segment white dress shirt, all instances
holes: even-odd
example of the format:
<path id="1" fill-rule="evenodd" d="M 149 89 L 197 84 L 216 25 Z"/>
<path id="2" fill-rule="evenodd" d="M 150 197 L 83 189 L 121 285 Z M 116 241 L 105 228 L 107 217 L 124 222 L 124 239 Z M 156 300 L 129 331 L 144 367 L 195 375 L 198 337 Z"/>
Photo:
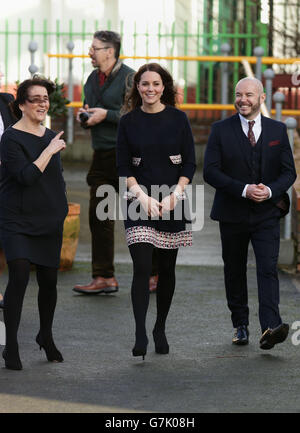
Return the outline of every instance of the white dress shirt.
<path id="1" fill-rule="evenodd" d="M 4 131 L 4 125 L 1 114 L 0 112 L 0 139 L 1 141 L 1 137 Z"/>
<path id="2" fill-rule="evenodd" d="M 256 142 L 258 141 L 261 134 L 262 129 L 261 124 L 261 114 L 259 113 L 257 117 L 254 119 L 255 123 L 252 129 L 255 137 Z M 248 138 L 249 124 L 249 120 L 239 114 L 240 120 L 241 120 L 241 124 L 243 131 Z"/>
<path id="3" fill-rule="evenodd" d="M 254 134 L 256 142 L 258 141 L 262 131 L 261 120 L 261 113 L 259 113 L 255 119 L 251 119 L 255 121 L 252 130 Z M 249 120 L 244 117 L 240 114 L 239 115 L 240 119 L 242 128 L 244 133 L 248 138 L 249 124 Z M 246 194 L 247 188 L 250 184 L 246 184 L 243 191 L 242 196 L 242 197 L 246 198 Z M 271 189 L 267 186 L 267 187 L 269 191 L 269 195 L 268 199 L 272 197 L 272 193 Z"/>

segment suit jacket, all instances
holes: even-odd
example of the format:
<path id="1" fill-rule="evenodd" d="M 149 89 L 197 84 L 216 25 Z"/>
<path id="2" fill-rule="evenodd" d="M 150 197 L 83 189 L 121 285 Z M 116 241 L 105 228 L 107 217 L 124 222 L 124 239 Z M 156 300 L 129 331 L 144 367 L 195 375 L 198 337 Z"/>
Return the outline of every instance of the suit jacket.
<path id="1" fill-rule="evenodd" d="M 0 93 L 0 111 L 4 125 L 5 129 L 12 124 L 16 122 L 16 118 L 15 118 L 8 105 L 10 102 L 14 100 L 14 96 L 8 93 Z"/>
<path id="2" fill-rule="evenodd" d="M 205 153 L 204 164 L 204 180 L 216 189 L 211 215 L 212 219 L 224 222 L 246 222 L 248 219 L 251 200 L 243 198 L 242 195 L 245 185 L 253 183 L 251 176 L 251 161 L 249 149 L 250 144 L 244 139 L 245 135 L 242 129 L 239 115 L 237 114 L 231 117 L 213 124 Z M 261 177 L 261 182 L 270 188 L 272 192 L 272 199 L 256 205 L 260 207 L 273 205 L 280 207 L 282 216 L 289 211 L 289 201 L 286 192 L 296 179 L 296 172 L 292 153 L 285 124 L 262 116 L 262 134 Z"/>

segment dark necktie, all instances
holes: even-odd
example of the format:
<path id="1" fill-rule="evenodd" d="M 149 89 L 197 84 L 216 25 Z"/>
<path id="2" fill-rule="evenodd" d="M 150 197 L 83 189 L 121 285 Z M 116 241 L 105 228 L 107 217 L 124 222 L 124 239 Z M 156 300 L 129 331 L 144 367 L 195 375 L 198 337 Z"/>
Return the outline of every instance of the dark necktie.
<path id="1" fill-rule="evenodd" d="M 248 134 L 248 138 L 253 148 L 256 144 L 255 136 L 253 132 L 253 127 L 255 123 L 255 121 L 253 120 L 248 122 L 249 127 Z"/>

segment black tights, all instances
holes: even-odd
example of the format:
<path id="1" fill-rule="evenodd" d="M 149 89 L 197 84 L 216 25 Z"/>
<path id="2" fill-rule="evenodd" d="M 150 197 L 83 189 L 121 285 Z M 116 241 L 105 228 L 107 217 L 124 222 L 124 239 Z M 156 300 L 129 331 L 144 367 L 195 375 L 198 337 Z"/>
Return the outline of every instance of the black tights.
<path id="1" fill-rule="evenodd" d="M 26 259 L 17 259 L 8 262 L 9 279 L 4 298 L 4 319 L 6 330 L 6 347 L 9 352 L 10 348 L 13 352 L 18 349 L 17 335 L 21 317 L 23 302 L 30 275 L 30 262 Z M 40 320 L 40 332 L 44 339 L 52 339 L 52 326 L 57 297 L 57 268 L 51 268 L 39 265 L 36 265 L 36 275 L 39 288 L 38 297 L 38 304 Z"/>
<path id="2" fill-rule="evenodd" d="M 146 318 L 149 302 L 149 278 L 151 274 L 153 245 L 148 243 L 137 243 L 129 246 L 130 253 L 133 261 L 133 278 L 131 291 L 131 295 L 134 315 L 136 326 L 136 336 L 137 340 L 144 340 L 146 333 Z M 156 293 L 157 313 L 157 317 L 154 329 L 165 331 L 165 324 L 172 300 L 175 288 L 175 268 L 178 249 L 157 249 L 158 263 L 158 283 Z"/>

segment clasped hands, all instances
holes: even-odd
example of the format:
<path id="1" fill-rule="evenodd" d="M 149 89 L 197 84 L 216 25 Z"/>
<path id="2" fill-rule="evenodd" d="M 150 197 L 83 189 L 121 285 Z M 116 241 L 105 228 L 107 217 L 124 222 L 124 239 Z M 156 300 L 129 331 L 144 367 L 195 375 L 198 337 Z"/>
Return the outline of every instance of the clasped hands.
<path id="1" fill-rule="evenodd" d="M 269 198 L 270 194 L 269 189 L 263 184 L 261 183 L 257 185 L 255 184 L 249 184 L 246 191 L 246 197 L 256 202 L 261 202 L 266 200 Z"/>
<path id="2" fill-rule="evenodd" d="M 176 205 L 178 200 L 173 193 L 167 196 L 160 202 L 144 193 L 145 192 L 139 192 L 138 199 L 141 205 L 148 216 L 153 217 L 162 216 L 162 214 L 173 210 Z"/>

